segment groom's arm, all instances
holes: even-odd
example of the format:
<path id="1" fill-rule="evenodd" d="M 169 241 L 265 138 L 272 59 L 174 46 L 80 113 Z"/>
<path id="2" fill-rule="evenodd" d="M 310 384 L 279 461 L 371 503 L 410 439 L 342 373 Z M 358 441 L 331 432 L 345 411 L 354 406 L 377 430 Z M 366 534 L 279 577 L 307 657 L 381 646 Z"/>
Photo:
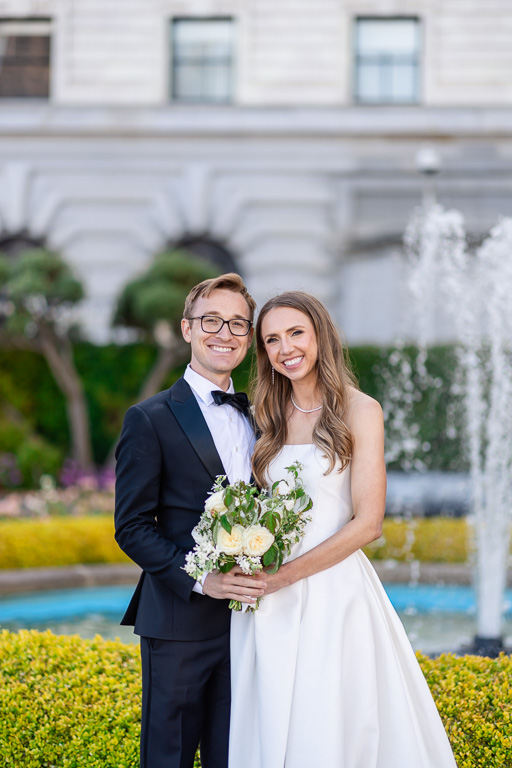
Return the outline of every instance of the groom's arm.
<path id="1" fill-rule="evenodd" d="M 189 600 L 195 581 L 181 568 L 185 563 L 185 553 L 159 531 L 155 519 L 159 506 L 159 495 L 162 466 L 162 456 L 160 443 L 149 418 L 142 408 L 136 405 L 127 410 L 119 443 L 116 452 L 116 475 L 115 538 L 121 549 L 145 571 L 154 575 L 185 600 Z"/>

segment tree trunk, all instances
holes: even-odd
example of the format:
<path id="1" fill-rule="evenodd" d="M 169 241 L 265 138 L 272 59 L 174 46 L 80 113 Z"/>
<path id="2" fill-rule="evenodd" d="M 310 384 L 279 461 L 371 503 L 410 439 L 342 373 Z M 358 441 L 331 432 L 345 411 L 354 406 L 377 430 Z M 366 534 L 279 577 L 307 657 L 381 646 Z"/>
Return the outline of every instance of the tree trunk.
<path id="1" fill-rule="evenodd" d="M 89 417 L 87 405 L 81 381 L 73 360 L 72 347 L 69 339 L 57 337 L 52 328 L 41 320 L 38 324 L 39 333 L 38 338 L 41 349 L 56 382 L 66 398 L 68 420 L 71 437 L 71 456 L 82 469 L 90 470 L 93 466 Z"/>
<path id="2" fill-rule="evenodd" d="M 142 385 L 138 395 L 137 402 L 144 400 L 160 391 L 163 385 L 165 379 L 171 369 L 183 361 L 187 352 L 187 345 L 182 339 L 180 344 L 179 340 L 169 348 L 164 348 L 160 347 L 157 357 L 154 363 Z"/>

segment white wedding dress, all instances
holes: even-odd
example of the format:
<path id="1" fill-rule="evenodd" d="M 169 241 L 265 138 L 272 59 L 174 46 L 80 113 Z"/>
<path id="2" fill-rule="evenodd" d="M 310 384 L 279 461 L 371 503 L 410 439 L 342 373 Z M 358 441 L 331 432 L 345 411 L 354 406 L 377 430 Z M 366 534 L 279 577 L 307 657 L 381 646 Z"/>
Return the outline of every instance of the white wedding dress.
<path id="1" fill-rule="evenodd" d="M 233 613 L 231 626 L 232 700 L 229 768 L 457 768 L 449 742 L 428 687 L 403 628 L 371 564 L 360 550 L 340 563 L 266 597 L 255 613 Z M 286 445 L 268 469 L 272 481 L 286 478 L 286 467 L 298 459 L 303 465 L 301 476 L 314 504 L 304 538 L 292 549 L 291 560 L 330 537 L 352 518 L 350 469 L 325 475 L 327 462 L 315 445 Z"/>

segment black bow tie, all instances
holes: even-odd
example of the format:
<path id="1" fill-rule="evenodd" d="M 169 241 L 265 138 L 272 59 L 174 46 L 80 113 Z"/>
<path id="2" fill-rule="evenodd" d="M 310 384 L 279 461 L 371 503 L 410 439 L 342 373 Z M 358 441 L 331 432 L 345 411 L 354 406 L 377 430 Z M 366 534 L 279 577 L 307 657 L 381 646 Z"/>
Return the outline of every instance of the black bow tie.
<path id="1" fill-rule="evenodd" d="M 249 400 L 246 394 L 242 392 L 232 393 L 225 392 L 221 390 L 211 392 L 214 401 L 217 405 L 228 404 L 240 411 L 244 415 L 249 417 L 250 407 Z"/>

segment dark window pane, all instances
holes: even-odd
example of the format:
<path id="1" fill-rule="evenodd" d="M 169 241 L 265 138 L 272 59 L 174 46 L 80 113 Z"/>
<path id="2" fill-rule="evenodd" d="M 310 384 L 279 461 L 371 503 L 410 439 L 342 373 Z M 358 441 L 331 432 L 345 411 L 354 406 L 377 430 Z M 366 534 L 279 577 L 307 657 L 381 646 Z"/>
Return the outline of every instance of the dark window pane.
<path id="1" fill-rule="evenodd" d="M 46 35 L 0 35 L 0 98 L 48 98 L 49 94 L 50 62 L 50 38 Z"/>

